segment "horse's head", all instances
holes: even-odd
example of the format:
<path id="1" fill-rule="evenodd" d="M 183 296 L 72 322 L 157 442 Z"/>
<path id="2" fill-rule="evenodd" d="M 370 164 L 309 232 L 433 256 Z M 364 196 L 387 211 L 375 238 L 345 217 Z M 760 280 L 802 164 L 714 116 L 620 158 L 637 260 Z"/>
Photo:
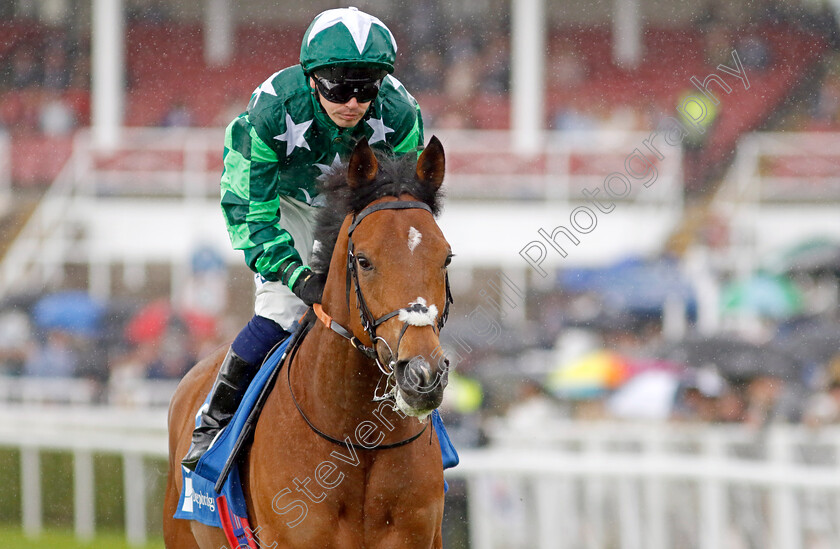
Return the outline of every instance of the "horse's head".
<path id="1" fill-rule="evenodd" d="M 357 145 L 348 162 L 345 190 L 349 211 L 335 240 L 323 302 L 333 304 L 345 302 L 350 331 L 375 350 L 381 369 L 389 375 L 388 390 L 403 413 L 423 418 L 440 404 L 447 381 L 448 365 L 439 343 L 439 331 L 443 324 L 451 298 L 448 289 L 447 267 L 452 255 L 450 247 L 433 217 L 438 211 L 438 196 L 444 173 L 444 153 L 440 142 L 434 136 L 415 164 L 412 158 L 378 159 L 365 139 Z"/>

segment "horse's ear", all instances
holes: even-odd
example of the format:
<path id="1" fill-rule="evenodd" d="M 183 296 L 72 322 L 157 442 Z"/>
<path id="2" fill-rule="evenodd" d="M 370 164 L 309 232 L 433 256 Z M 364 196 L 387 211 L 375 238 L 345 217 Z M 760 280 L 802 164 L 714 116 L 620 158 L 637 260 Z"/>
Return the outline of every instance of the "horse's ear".
<path id="1" fill-rule="evenodd" d="M 363 137 L 356 145 L 350 157 L 348 165 L 347 181 L 349 186 L 353 189 L 360 188 L 370 183 L 375 179 L 378 168 L 378 163 L 374 153 L 369 145 L 366 137 Z"/>
<path id="2" fill-rule="evenodd" d="M 417 179 L 430 185 L 437 190 L 443 182 L 445 169 L 445 157 L 442 145 L 436 136 L 432 136 L 428 144 L 419 157 L 416 169 Z"/>

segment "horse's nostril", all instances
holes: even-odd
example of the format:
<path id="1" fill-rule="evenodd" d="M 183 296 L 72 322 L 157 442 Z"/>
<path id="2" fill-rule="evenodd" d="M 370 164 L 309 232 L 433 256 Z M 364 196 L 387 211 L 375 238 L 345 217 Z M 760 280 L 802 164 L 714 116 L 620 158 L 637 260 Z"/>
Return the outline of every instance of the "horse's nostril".
<path id="1" fill-rule="evenodd" d="M 407 361 L 400 361 L 400 365 L 403 365 L 404 380 L 408 388 L 418 391 L 427 390 L 432 380 L 432 373 L 428 362 L 423 357 L 415 357 Z"/>

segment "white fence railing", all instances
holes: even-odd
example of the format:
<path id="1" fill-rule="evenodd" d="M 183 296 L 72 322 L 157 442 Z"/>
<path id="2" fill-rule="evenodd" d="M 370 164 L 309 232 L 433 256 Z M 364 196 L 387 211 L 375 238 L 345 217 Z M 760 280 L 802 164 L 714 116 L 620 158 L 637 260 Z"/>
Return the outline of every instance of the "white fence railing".
<path id="1" fill-rule="evenodd" d="M 774 426 L 760 432 L 741 426 L 553 422 L 544 424 L 532 432 L 493 427 L 491 447 L 479 450 L 461 449 L 461 465 L 446 473 L 451 483 L 465 481 L 471 546 L 483 549 L 614 549 L 736 549 L 744 547 L 767 549 L 815 549 L 840 545 L 840 429 L 813 430 L 797 426 Z M 146 483 L 143 472 L 148 460 L 166 459 L 166 410 L 128 410 L 88 407 L 0 407 L 0 446 L 20 449 L 23 530 L 35 537 L 43 527 L 39 454 L 45 450 L 62 450 L 74 455 L 74 506 L 76 535 L 89 540 L 95 533 L 93 453 L 121 454 L 124 464 L 126 535 L 131 544 L 142 544 L 146 538 Z"/>
<path id="2" fill-rule="evenodd" d="M 799 426 L 775 426 L 759 431 L 747 427 L 670 424 L 642 425 L 559 422 L 542 425 L 533 432 L 501 428 L 493 430 L 493 449 L 462 453 L 462 464 L 450 473 L 467 479 L 470 516 L 470 532 L 473 546 L 489 549 L 508 548 L 734 549 L 743 547 L 769 549 L 804 549 L 840 546 L 840 428 L 813 430 Z"/>
<path id="3" fill-rule="evenodd" d="M 734 160 L 711 204 L 711 210 L 719 220 L 723 221 L 728 231 L 728 244 L 711 259 L 723 269 L 733 271 L 742 278 L 756 269 L 768 255 L 815 237 L 837 239 L 836 205 L 840 198 L 840 132 L 811 133 L 807 132 L 759 132 L 746 134 L 740 138 Z"/>
<path id="4" fill-rule="evenodd" d="M 75 135 L 72 156 L 0 263 L 0 295 L 60 283 L 65 264 L 88 266 L 91 292 L 103 298 L 110 294 L 112 266 L 140 266 L 159 261 L 171 265 L 173 281 L 180 279 L 191 244 L 211 242 L 229 249 L 218 211 L 219 179 L 222 168 L 222 129 L 180 129 L 138 128 L 122 130 L 120 140 L 106 150 L 93 147 L 89 130 L 82 130 Z M 600 204 L 624 202 L 679 216 L 683 195 L 681 149 L 672 146 L 659 152 L 661 159 L 643 145 L 648 135 L 632 132 L 546 133 L 545 146 L 536 156 L 524 157 L 514 154 L 509 131 L 448 131 L 439 133 L 447 153 L 447 192 L 451 200 L 505 201 L 526 205 L 533 201 L 549 201 L 561 211 L 570 211 L 569 203 L 581 204 L 594 199 Z M 213 223 L 207 226 L 207 212 L 212 212 Z M 142 226 L 145 238 L 136 236 Z"/>
<path id="5" fill-rule="evenodd" d="M 146 459 L 165 459 L 167 455 L 166 409 L 131 409 L 83 407 L 2 406 L 0 410 L 0 447 L 19 448 L 21 473 L 20 483 L 22 527 L 26 535 L 36 539 L 43 528 L 43 509 L 40 455 L 44 451 L 65 451 L 73 455 L 74 526 L 77 538 L 88 541 L 95 535 L 95 502 L 96 484 L 93 453 L 121 455 L 123 463 L 124 513 L 127 540 L 133 545 L 144 545 L 147 537 L 147 521 L 146 510 L 147 488 Z"/>

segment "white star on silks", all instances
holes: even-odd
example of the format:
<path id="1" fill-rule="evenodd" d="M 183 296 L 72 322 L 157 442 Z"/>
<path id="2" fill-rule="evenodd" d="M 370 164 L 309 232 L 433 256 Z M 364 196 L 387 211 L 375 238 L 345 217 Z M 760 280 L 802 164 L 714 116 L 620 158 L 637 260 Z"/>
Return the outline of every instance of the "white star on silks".
<path id="1" fill-rule="evenodd" d="M 399 90 L 399 88 L 401 88 L 405 89 L 404 85 L 395 77 L 393 75 L 389 75 L 386 77 L 386 81 L 389 81 L 392 85 L 394 89 Z"/>
<path id="2" fill-rule="evenodd" d="M 322 172 L 316 179 L 320 180 L 324 180 L 328 174 L 335 173 L 335 172 L 342 162 L 338 153 L 336 153 L 331 165 L 315 163 L 314 165 Z"/>
<path id="3" fill-rule="evenodd" d="M 401 89 L 405 94 L 414 99 L 414 98 L 408 91 L 405 87 L 397 78 L 392 75 L 386 75 L 385 81 L 390 83 L 394 89 L 398 91 Z"/>
<path id="4" fill-rule="evenodd" d="M 286 142 L 286 155 L 289 156 L 296 147 L 304 148 L 308 150 L 311 150 L 304 136 L 304 135 L 314 120 L 307 121 L 296 124 L 288 113 L 286 113 L 286 131 L 280 135 L 274 136 L 274 139 Z"/>
<path id="5" fill-rule="evenodd" d="M 386 126 L 381 118 L 380 119 L 370 118 L 367 122 L 368 124 L 374 131 L 368 143 L 375 143 L 381 141 L 385 141 L 386 135 L 388 133 L 393 133 L 394 130 Z"/>
<path id="6" fill-rule="evenodd" d="M 277 93 L 272 84 L 273 79 L 282 71 L 277 71 L 267 79 L 258 87 L 253 92 L 256 96 L 254 100 L 254 107 L 257 103 L 263 92 L 275 96 L 277 96 Z"/>
<path id="7" fill-rule="evenodd" d="M 355 7 L 326 10 L 314 23 L 308 37 L 307 46 L 318 33 L 334 25 L 341 23 L 348 29 L 354 41 L 358 51 L 362 52 L 369 36 L 370 28 L 372 24 L 376 24 L 384 29 L 388 29 L 378 18 L 359 11 Z M 396 44 L 392 35 L 388 32 L 389 37 L 395 50 L 396 50 Z"/>

